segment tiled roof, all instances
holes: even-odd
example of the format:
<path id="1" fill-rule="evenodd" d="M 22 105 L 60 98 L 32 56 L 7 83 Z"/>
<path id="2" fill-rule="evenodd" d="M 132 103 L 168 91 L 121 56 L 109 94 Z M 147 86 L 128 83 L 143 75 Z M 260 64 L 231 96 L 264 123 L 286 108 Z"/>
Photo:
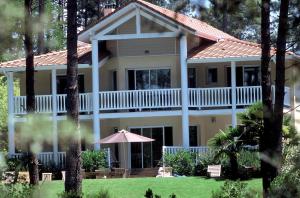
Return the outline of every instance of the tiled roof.
<path id="1" fill-rule="evenodd" d="M 210 25 L 204 22 L 194 18 L 166 9 L 161 7 L 142 0 L 136 0 L 136 2 L 149 8 L 154 11 L 158 12 L 164 16 L 174 21 L 187 28 L 188 29 L 194 30 L 197 36 L 216 41 L 216 40 L 221 39 L 229 38 L 231 39 L 235 39 L 234 37 L 222 31 L 217 29 Z"/>
<path id="2" fill-rule="evenodd" d="M 131 3 L 137 3 L 153 11 L 158 13 L 176 23 L 194 32 L 197 36 L 216 41 L 216 40 L 226 38 L 236 39 L 234 37 L 222 31 L 217 29 L 210 25 L 204 22 L 194 18 L 172 11 L 142 0 L 132 0 L 132 1 L 117 9 L 113 12 L 97 21 L 93 23 L 87 28 L 85 29 L 81 32 L 78 34 L 81 34 L 85 32 L 91 28 L 96 24 L 107 18 L 117 12 Z"/>
<path id="3" fill-rule="evenodd" d="M 67 63 L 67 50 L 60 50 L 62 51 L 58 51 L 50 52 L 45 54 L 34 56 L 34 65 L 38 67 L 38 66 L 57 65 L 66 65 Z M 80 42 L 78 42 L 78 51 L 79 63 L 81 63 L 81 58 L 83 62 L 84 60 L 85 62 L 86 57 L 91 51 L 91 45 L 86 43 Z M 0 67 L 3 68 L 21 67 L 25 67 L 26 65 L 25 58 L 15 60 L 1 63 L 0 62 Z"/>
<path id="4" fill-rule="evenodd" d="M 240 40 L 236 39 L 232 40 L 233 39 L 222 39 L 224 40 L 220 40 L 215 43 L 202 46 L 200 48 L 192 50 L 189 54 L 189 58 L 192 59 L 197 59 L 216 58 L 223 58 L 242 57 L 257 56 L 261 56 L 261 46 L 258 44 L 250 42 Z M 271 52 L 272 56 L 275 52 L 276 51 L 272 48 Z"/>

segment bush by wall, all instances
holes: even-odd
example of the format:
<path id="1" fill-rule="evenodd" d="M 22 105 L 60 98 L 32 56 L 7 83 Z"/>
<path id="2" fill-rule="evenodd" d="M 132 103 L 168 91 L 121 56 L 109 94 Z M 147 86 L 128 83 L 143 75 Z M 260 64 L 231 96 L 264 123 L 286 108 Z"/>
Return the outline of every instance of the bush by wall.
<path id="1" fill-rule="evenodd" d="M 187 151 L 180 151 L 175 154 L 165 154 L 164 158 L 165 160 L 165 165 L 173 168 L 173 173 L 179 175 L 183 175 L 188 176 L 193 175 L 195 166 L 195 159 L 196 155 L 191 153 Z"/>
<path id="2" fill-rule="evenodd" d="M 92 172 L 100 168 L 107 168 L 108 166 L 107 161 L 107 157 L 106 152 L 102 151 L 94 151 L 88 150 L 83 152 L 82 153 L 82 168 L 86 170 L 84 171 L 91 172 Z"/>

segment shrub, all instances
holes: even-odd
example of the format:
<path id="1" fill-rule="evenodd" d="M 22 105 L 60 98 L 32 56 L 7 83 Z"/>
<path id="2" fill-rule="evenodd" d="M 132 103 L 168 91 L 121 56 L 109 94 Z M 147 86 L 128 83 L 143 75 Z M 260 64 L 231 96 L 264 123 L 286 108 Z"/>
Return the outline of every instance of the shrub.
<path id="1" fill-rule="evenodd" d="M 3 185 L 5 184 L 0 184 L 0 191 L 1 197 L 14 198 L 28 198 L 37 197 L 36 195 L 35 197 L 33 192 L 34 192 L 33 188 L 32 188 L 27 184 L 22 184 L 19 183 L 15 184 L 9 184 Z"/>
<path id="2" fill-rule="evenodd" d="M 286 146 L 284 150 L 284 162 L 283 164 L 281 173 L 275 178 L 271 184 L 270 193 L 271 196 L 275 198 L 280 197 L 287 197 L 285 198 L 294 197 L 300 197 L 300 185 L 299 187 L 300 179 L 300 146 L 293 146 L 289 145 L 291 146 Z"/>
<path id="3" fill-rule="evenodd" d="M 259 153 L 254 151 L 241 150 L 239 153 L 238 158 L 238 162 L 240 166 L 248 167 L 252 167 L 258 170 L 259 168 L 260 170 L 260 162 Z"/>
<path id="4" fill-rule="evenodd" d="M 215 154 L 213 151 L 211 151 L 207 152 L 198 154 L 196 160 L 196 164 L 194 172 L 194 175 L 201 176 L 206 176 L 207 174 L 207 169 L 208 165 L 211 165 L 218 164 L 214 158 Z"/>
<path id="5" fill-rule="evenodd" d="M 146 192 L 144 196 L 146 198 L 161 198 L 161 196 L 156 194 L 154 195 L 153 191 L 151 191 L 153 190 L 149 188 Z M 169 198 L 176 198 L 176 196 L 173 192 L 170 196 L 169 194 Z"/>
<path id="6" fill-rule="evenodd" d="M 251 189 L 247 188 L 247 184 L 239 181 L 225 181 L 224 185 L 222 186 L 221 186 L 220 190 L 219 190 L 215 192 L 213 190 L 212 194 L 212 198 L 247 198 L 260 197 L 260 194 L 257 192 Z"/>
<path id="7" fill-rule="evenodd" d="M 100 168 L 106 168 L 108 167 L 107 160 L 106 152 L 102 151 L 93 151 L 87 150 L 89 151 L 84 151 L 82 154 L 82 163 L 83 169 L 88 172 L 92 172 Z"/>
<path id="8" fill-rule="evenodd" d="M 300 197 L 300 184 L 299 186 L 300 180 L 300 170 L 298 170 L 293 172 L 287 173 L 283 173 L 276 177 L 271 184 L 270 193 L 270 197 L 275 198 L 279 198 L 283 197 L 288 198 Z"/>
<path id="9" fill-rule="evenodd" d="M 165 154 L 164 158 L 165 160 L 165 165 L 173 168 L 173 173 L 180 175 L 184 175 L 189 176 L 193 174 L 194 173 L 195 163 L 195 154 L 185 151 L 180 151 L 175 154 Z"/>

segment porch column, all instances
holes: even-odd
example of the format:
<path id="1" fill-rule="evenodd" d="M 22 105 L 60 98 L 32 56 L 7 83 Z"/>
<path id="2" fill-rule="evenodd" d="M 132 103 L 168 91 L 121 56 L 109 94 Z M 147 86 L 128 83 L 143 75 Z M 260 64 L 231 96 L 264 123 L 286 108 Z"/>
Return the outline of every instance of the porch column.
<path id="1" fill-rule="evenodd" d="M 187 38 L 184 34 L 180 39 L 180 54 L 181 74 L 181 90 L 182 96 L 181 94 L 182 100 L 182 141 L 184 149 L 189 147 L 189 122 L 188 103 L 188 87 L 187 68 Z"/>
<path id="2" fill-rule="evenodd" d="M 7 79 L 8 87 L 7 92 L 8 90 L 8 148 L 9 155 L 11 155 L 15 154 L 15 132 L 14 113 L 14 87 L 13 76 L 13 72 L 9 72 L 7 75 Z"/>
<path id="3" fill-rule="evenodd" d="M 236 107 L 236 62 L 232 61 L 231 64 L 231 83 L 232 99 L 232 127 L 236 127 L 237 125 Z"/>
<path id="4" fill-rule="evenodd" d="M 94 40 L 93 38 L 92 43 L 92 87 L 93 95 L 92 93 L 93 101 L 93 123 L 94 139 L 94 149 L 96 150 L 100 150 L 100 144 L 98 143 L 97 145 L 95 142 L 99 142 L 100 141 L 100 128 L 99 109 L 99 67 L 98 48 L 98 40 Z"/>
<path id="5" fill-rule="evenodd" d="M 58 141 L 57 124 L 57 86 L 56 73 L 56 69 L 52 69 L 51 74 L 52 95 L 52 130 L 53 148 L 53 152 L 54 160 L 55 164 L 58 164 Z"/>

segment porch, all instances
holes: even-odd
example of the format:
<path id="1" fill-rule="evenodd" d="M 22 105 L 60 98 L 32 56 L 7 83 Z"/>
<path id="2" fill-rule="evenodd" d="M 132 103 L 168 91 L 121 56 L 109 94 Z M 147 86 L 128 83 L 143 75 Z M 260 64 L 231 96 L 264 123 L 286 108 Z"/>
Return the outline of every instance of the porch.
<path id="1" fill-rule="evenodd" d="M 123 112 L 135 112 L 169 110 L 180 110 L 182 106 L 182 94 L 180 88 L 173 88 L 171 89 L 159 89 L 137 90 L 113 91 L 109 91 L 99 92 L 99 109 L 100 113 Z M 218 87 L 214 88 L 188 88 L 188 108 L 194 110 L 227 109 L 232 107 L 232 93 L 233 89 L 230 87 Z M 60 114 L 66 113 L 66 94 L 58 94 L 55 98 L 51 95 L 36 95 L 36 113 L 51 113 L 54 111 Z M 243 108 L 246 106 L 251 105 L 261 100 L 262 96 L 261 91 L 261 86 L 245 86 L 241 87 L 236 87 L 236 108 Z M 79 96 L 79 113 L 91 114 L 93 111 L 92 93 L 81 93 Z M 14 104 L 14 115 L 18 116 L 26 114 L 26 96 L 14 96 L 13 102 Z M 284 107 L 290 107 L 290 88 L 285 86 L 285 90 Z M 274 86 L 272 86 L 272 98 L 275 98 Z"/>

